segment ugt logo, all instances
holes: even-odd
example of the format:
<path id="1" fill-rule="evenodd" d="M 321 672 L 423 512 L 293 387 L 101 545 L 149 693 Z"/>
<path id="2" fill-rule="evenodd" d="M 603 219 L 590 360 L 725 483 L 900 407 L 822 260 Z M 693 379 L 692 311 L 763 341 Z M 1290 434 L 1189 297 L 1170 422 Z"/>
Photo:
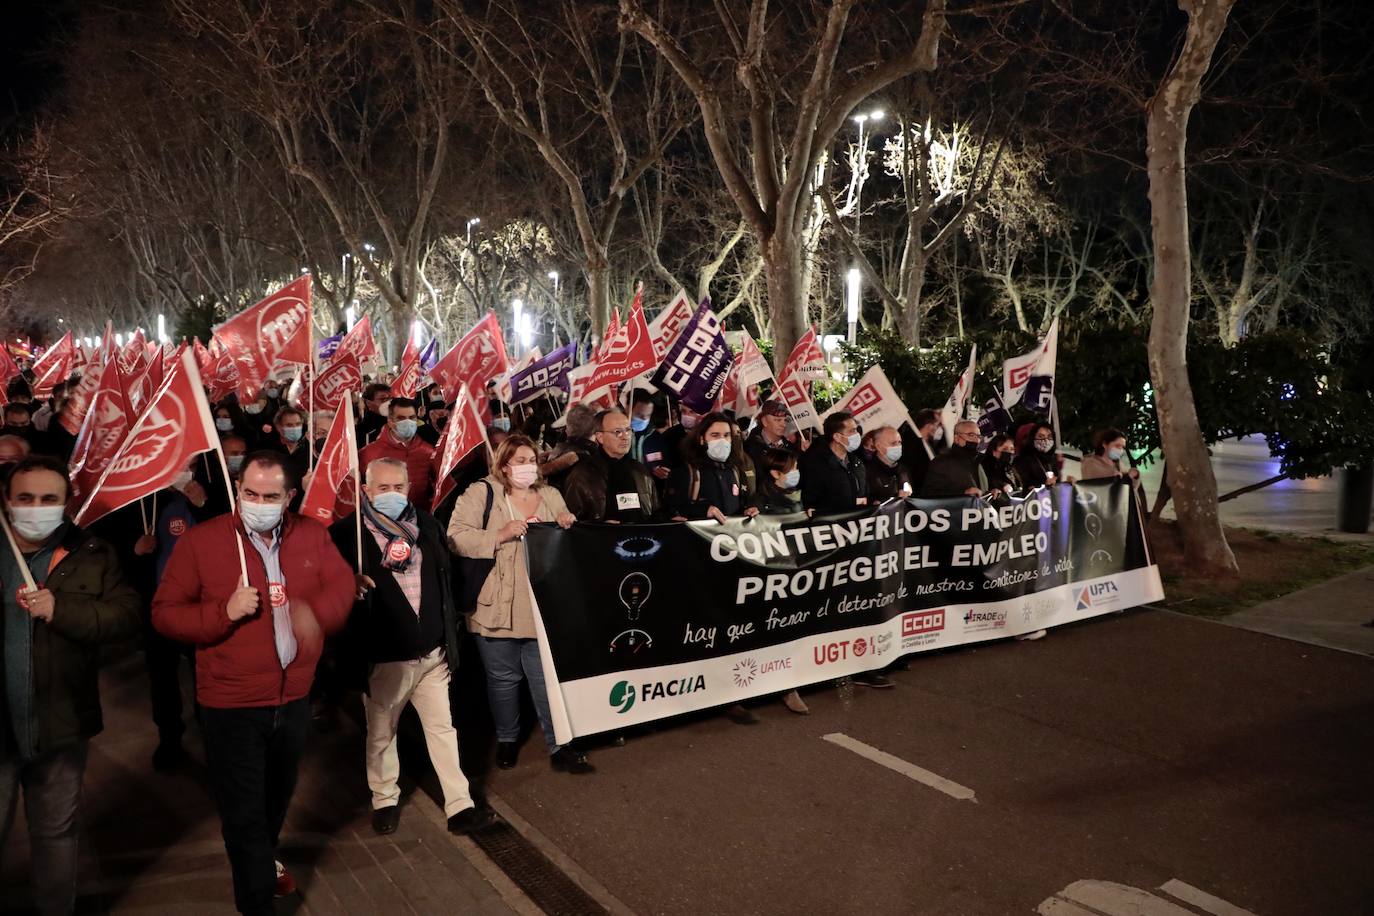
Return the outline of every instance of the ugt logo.
<path id="1" fill-rule="evenodd" d="M 627 681 L 622 681 L 616 683 L 611 689 L 608 700 L 609 705 L 616 708 L 617 714 L 623 714 L 627 712 L 634 706 L 636 698 L 636 688 Z"/>

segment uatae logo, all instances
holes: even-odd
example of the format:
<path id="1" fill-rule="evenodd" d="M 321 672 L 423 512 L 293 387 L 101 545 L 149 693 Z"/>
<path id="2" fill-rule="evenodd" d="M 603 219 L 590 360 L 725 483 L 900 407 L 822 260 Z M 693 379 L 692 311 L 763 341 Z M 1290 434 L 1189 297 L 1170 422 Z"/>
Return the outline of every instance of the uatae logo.
<path id="1" fill-rule="evenodd" d="M 1113 580 L 1108 579 L 1085 587 L 1079 593 L 1076 607 L 1079 611 L 1113 606 L 1119 604 L 1121 600 L 1121 594 L 1119 588 Z"/>

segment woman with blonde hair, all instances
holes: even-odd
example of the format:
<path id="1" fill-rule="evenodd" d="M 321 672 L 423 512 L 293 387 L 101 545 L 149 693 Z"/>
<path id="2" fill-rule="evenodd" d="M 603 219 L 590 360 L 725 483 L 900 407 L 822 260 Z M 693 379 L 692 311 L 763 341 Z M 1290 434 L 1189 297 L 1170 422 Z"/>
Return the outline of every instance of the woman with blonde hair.
<path id="1" fill-rule="evenodd" d="M 556 744 L 537 639 L 524 552 L 524 536 L 529 524 L 553 522 L 566 529 L 576 521 L 559 492 L 540 479 L 535 443 L 525 435 L 510 435 L 496 450 L 489 475 L 471 485 L 458 500 L 447 531 L 450 547 L 463 558 L 493 561 L 476 595 L 475 606 L 460 609 L 469 612 L 468 629 L 473 635 L 486 671 L 488 695 L 497 735 L 497 765 L 505 770 L 514 767 L 518 753 L 520 684 L 527 681 L 554 768 L 578 774 L 595 771 L 583 753 L 571 745 Z"/>

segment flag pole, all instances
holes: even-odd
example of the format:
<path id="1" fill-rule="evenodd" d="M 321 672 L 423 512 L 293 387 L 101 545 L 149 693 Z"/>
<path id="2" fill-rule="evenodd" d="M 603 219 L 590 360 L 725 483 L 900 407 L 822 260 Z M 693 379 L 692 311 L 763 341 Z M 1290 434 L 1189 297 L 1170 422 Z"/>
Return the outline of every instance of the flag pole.
<path id="1" fill-rule="evenodd" d="M 217 436 L 214 450 L 224 479 L 230 512 L 232 514 L 237 513 L 236 500 L 229 470 L 222 449 L 222 443 Z M 235 534 L 235 542 L 241 570 L 241 581 L 244 587 L 248 586 L 249 581 L 246 563 L 246 558 L 240 534 L 236 529 Z"/>
<path id="2" fill-rule="evenodd" d="M 351 397 L 344 397 L 344 417 L 345 427 L 343 433 L 352 464 L 352 474 L 354 478 L 355 518 L 355 542 L 357 570 L 359 575 L 363 575 L 362 526 L 361 503 L 362 499 L 361 482 L 362 471 L 357 459 L 358 455 Z"/>
<path id="3" fill-rule="evenodd" d="M 30 570 L 27 562 L 18 546 L 10 526 L 6 513 L 0 509 L 0 523 L 3 527 L 5 535 L 19 568 L 25 584 L 30 591 L 36 591 L 37 587 Z"/>
<path id="4" fill-rule="evenodd" d="M 307 446 L 309 458 L 309 471 L 313 474 L 315 463 L 314 445 L 315 441 L 315 417 L 313 392 L 316 373 L 315 365 L 316 357 L 313 318 L 313 297 L 308 314 L 308 332 L 309 336 L 308 365 L 311 369 L 311 382 L 308 392 L 308 437 Z"/>

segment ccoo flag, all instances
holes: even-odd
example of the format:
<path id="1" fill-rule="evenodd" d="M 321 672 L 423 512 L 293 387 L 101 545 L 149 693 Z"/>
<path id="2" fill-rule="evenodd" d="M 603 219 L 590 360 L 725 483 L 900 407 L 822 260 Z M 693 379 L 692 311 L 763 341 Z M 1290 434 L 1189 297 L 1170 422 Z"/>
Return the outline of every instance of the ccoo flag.
<path id="1" fill-rule="evenodd" d="M 710 411 L 724 386 L 734 359 L 733 353 L 724 336 L 719 320 L 710 307 L 710 298 L 706 296 L 669 350 L 651 380 L 656 387 L 664 388 L 693 410 L 704 413 Z"/>

